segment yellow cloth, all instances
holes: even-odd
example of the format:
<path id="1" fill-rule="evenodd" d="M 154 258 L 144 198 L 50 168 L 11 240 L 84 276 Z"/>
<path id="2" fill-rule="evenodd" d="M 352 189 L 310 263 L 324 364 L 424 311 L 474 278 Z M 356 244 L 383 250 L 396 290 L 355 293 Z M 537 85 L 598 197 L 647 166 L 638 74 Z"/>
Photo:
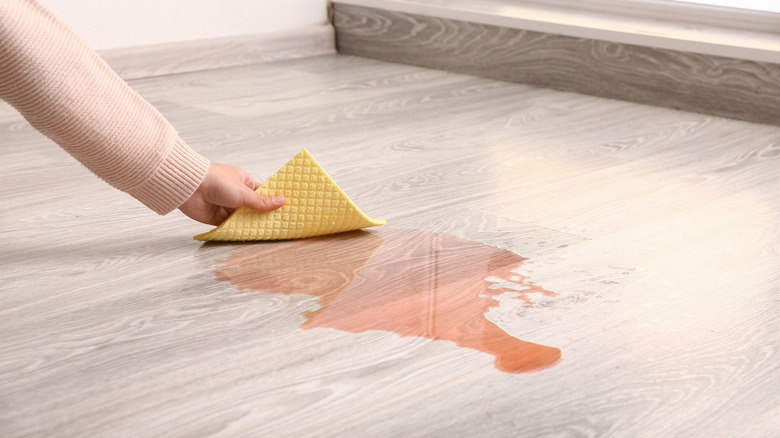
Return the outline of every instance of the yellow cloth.
<path id="1" fill-rule="evenodd" d="M 211 231 L 194 236 L 195 240 L 216 241 L 243 241 L 293 239 L 337 233 L 385 224 L 386 221 L 373 219 L 364 214 L 338 186 L 309 153 L 305 148 L 258 188 L 257 192 L 266 195 L 284 195 L 286 203 L 282 208 L 268 212 L 260 212 L 244 207 L 240 207 L 220 225 Z"/>

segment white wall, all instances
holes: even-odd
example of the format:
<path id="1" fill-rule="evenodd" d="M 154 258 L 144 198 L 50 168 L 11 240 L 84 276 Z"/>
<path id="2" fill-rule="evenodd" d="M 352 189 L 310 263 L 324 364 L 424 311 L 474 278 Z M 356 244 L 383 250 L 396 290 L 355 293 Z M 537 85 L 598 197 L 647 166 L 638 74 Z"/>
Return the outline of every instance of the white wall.
<path id="1" fill-rule="evenodd" d="M 307 25 L 325 24 L 327 20 L 327 0 L 39 0 L 61 19 L 67 23 L 96 50 L 116 48 L 228 36 L 244 35 L 288 30 Z"/>
<path id="2" fill-rule="evenodd" d="M 775 12 L 780 13 L 780 3 L 776 0 L 675 0 L 689 3 L 693 3 L 727 7 L 736 8 L 748 9 L 760 11 Z"/>

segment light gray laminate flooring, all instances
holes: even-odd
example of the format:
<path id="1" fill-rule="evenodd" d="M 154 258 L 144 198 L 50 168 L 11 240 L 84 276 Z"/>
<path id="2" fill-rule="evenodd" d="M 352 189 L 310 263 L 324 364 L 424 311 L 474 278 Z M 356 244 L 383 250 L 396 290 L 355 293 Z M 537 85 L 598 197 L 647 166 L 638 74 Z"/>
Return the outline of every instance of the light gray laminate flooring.
<path id="1" fill-rule="evenodd" d="M 241 166 L 265 179 L 305 146 L 365 213 L 389 222 L 383 227 L 321 239 L 259 244 L 203 244 L 191 236 L 211 229 L 175 213 L 160 218 L 95 178 L 61 150 L 34 131 L 8 106 L 0 103 L 0 225 L 0 434 L 4 436 L 169 436 L 601 436 L 772 437 L 780 433 L 780 234 L 780 128 L 772 127 L 346 56 L 337 55 L 136 80 L 130 84 L 163 112 L 192 146 L 212 160 Z"/>

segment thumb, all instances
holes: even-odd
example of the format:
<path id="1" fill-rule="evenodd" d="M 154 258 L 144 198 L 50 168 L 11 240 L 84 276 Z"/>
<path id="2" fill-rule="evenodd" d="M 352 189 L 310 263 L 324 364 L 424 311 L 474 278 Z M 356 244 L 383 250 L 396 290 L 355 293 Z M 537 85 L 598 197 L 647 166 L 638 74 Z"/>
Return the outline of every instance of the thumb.
<path id="1" fill-rule="evenodd" d="M 270 196 L 262 195 L 245 186 L 243 187 L 243 200 L 242 204 L 254 210 L 266 212 L 273 210 L 283 206 L 285 202 L 284 197 L 280 195 L 274 196 Z"/>

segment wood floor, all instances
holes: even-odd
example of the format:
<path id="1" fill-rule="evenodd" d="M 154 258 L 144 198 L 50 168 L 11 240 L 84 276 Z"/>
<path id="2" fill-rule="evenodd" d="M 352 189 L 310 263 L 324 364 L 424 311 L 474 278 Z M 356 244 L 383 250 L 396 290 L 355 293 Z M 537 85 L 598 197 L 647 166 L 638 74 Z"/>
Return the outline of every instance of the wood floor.
<path id="1" fill-rule="evenodd" d="M 278 436 L 355 437 L 457 436 L 774 437 L 780 428 L 780 128 L 346 56 L 334 55 L 136 80 L 130 84 L 162 111 L 194 148 L 214 160 L 241 166 L 265 179 L 305 146 L 364 212 L 389 224 L 375 229 L 318 239 L 278 243 L 204 244 L 191 236 L 211 229 L 176 213 L 160 218 L 97 179 L 29 126 L 10 107 L 0 103 L 0 185 L 2 240 L 0 283 L 0 434 L 4 437 Z"/>

